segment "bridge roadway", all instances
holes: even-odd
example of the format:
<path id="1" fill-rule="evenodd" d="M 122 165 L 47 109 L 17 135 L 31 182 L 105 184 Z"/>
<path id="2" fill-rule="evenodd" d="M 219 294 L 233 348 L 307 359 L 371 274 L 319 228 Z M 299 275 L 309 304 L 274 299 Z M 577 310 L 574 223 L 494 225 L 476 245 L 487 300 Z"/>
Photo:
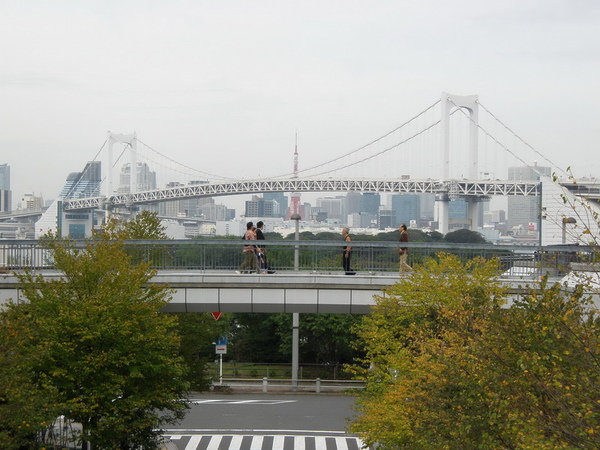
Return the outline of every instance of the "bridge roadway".
<path id="1" fill-rule="evenodd" d="M 367 314 L 374 303 L 373 295 L 382 295 L 384 289 L 399 281 L 399 275 L 363 273 L 359 272 L 353 276 L 345 276 L 343 272 L 335 273 L 296 272 L 292 271 L 273 274 L 242 274 L 219 272 L 209 272 L 194 270 L 161 270 L 151 281 L 158 284 L 167 284 L 175 290 L 172 299 L 164 310 L 168 312 L 244 312 L 267 313 L 340 313 Z M 9 273 L 0 275 L 0 304 L 11 298 L 22 300 L 18 281 L 14 275 Z M 515 275 L 501 278 L 510 294 L 522 293 L 526 282 L 534 283 L 537 277 Z M 41 272 L 45 279 L 56 279 L 60 277 L 60 272 L 46 270 Z"/>
<path id="2" fill-rule="evenodd" d="M 211 196 L 209 197 L 271 192 L 348 192 L 352 191 L 363 192 L 396 193 L 431 193 L 452 196 L 450 197 L 471 196 L 487 197 L 492 196 L 539 196 L 539 182 L 525 181 L 508 181 L 432 180 L 399 180 L 361 179 L 356 180 L 310 179 L 293 178 L 295 179 L 279 179 L 245 180 L 223 183 L 207 183 L 132 193 L 113 194 L 107 197 L 95 197 L 76 199 L 65 199 L 64 204 L 65 210 L 96 209 L 150 203 L 169 200 Z"/>

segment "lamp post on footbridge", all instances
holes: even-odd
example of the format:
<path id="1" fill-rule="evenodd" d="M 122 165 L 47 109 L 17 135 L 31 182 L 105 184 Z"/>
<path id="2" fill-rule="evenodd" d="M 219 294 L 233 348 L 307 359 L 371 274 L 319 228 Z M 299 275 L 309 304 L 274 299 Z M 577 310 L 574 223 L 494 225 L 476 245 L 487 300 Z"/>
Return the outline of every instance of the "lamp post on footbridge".
<path id="1" fill-rule="evenodd" d="M 298 380 L 299 358 L 299 313 L 292 313 L 293 316 L 292 333 L 292 390 L 298 390 Z M 302 217 L 298 214 L 293 214 L 290 219 L 295 221 L 295 238 L 296 244 L 294 250 L 294 270 L 296 273 L 299 269 L 299 247 L 298 243 L 299 239 L 299 222 Z"/>

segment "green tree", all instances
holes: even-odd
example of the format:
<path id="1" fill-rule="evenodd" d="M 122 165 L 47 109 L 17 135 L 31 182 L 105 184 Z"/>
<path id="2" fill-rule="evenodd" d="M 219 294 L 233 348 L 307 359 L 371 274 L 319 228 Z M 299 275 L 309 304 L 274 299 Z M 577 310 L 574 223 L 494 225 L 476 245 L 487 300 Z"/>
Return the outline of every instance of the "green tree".
<path id="1" fill-rule="evenodd" d="M 174 423 L 183 417 L 186 406 L 180 399 L 187 391 L 186 368 L 180 355 L 180 340 L 176 330 L 176 318 L 159 312 L 169 300 L 170 289 L 149 284 L 153 273 L 146 264 L 132 265 L 121 240 L 111 240 L 107 234 L 88 241 L 84 250 L 75 249 L 70 242 L 51 236 L 44 241 L 53 254 L 56 268 L 62 273 L 62 279 L 46 280 L 42 275 L 29 272 L 18 275 L 26 302 L 9 304 L 0 314 L 2 337 L 8 341 L 9 352 L 3 352 L 3 360 L 10 363 L 10 369 L 2 369 L 3 385 L 14 386 L 24 381 L 24 387 L 20 391 L 4 390 L 2 409 L 6 411 L 33 398 L 45 403 L 37 413 L 22 419 L 27 427 L 41 435 L 53 417 L 60 414 L 82 425 L 80 441 L 89 443 L 89 448 L 154 448 L 158 444 L 160 423 Z M 9 422 L 12 435 L 19 435 L 22 429 Z"/>
<path id="2" fill-rule="evenodd" d="M 169 239 L 165 232 L 166 228 L 159 219 L 157 213 L 144 210 L 137 214 L 132 219 L 126 220 L 120 220 L 114 216 L 109 219 L 103 226 L 103 232 L 107 234 L 113 239 L 147 239 L 164 240 Z"/>
<path id="3" fill-rule="evenodd" d="M 445 235 L 443 239 L 445 242 L 458 243 L 485 243 L 487 242 L 483 236 L 478 232 L 466 229 L 458 229 L 458 230 L 450 232 Z"/>
<path id="4" fill-rule="evenodd" d="M 184 360 L 189 370 L 186 379 L 190 384 L 191 389 L 197 391 L 202 391 L 207 390 L 210 386 L 210 377 L 207 368 L 207 364 L 215 358 L 215 349 L 213 344 L 218 336 L 230 334 L 230 318 L 231 314 L 226 313 L 217 321 L 208 313 L 187 313 L 172 313 L 178 320 L 179 335 L 181 336 L 181 342 L 180 353 Z"/>
<path id="5" fill-rule="evenodd" d="M 403 279 L 378 298 L 372 314 L 368 315 L 358 327 L 357 332 L 366 354 L 367 369 L 358 369 L 359 374 L 367 380 L 367 388 L 360 401 L 358 410 L 362 413 L 352 426 L 353 430 L 360 433 L 367 444 L 379 443 L 384 448 L 430 449 L 437 448 L 492 448 L 488 447 L 473 447 L 476 435 L 486 436 L 485 421 L 470 423 L 469 417 L 480 417 L 485 411 L 483 404 L 477 401 L 477 384 L 463 374 L 473 363 L 463 355 L 463 350 L 469 343 L 456 333 L 463 325 L 477 330 L 484 311 L 495 308 L 501 291 L 493 279 L 497 272 L 496 264 L 477 259 L 463 265 L 454 255 L 439 254 L 437 259 L 430 259 L 409 278 Z"/>
<path id="6" fill-rule="evenodd" d="M 439 261 L 431 260 L 408 280 L 403 280 L 389 290 L 386 296 L 379 298 L 373 312 L 357 330 L 366 352 L 370 369 L 356 369 L 367 381 L 367 388 L 358 408 L 363 413 L 352 426 L 368 444 L 379 443 L 382 448 L 438 449 L 491 448 L 514 449 L 547 449 L 600 448 L 600 341 L 597 310 L 581 285 L 569 290 L 558 284 L 548 287 L 545 281 L 508 307 L 501 307 L 503 294 L 496 280 L 496 267 L 493 261 L 473 260 L 463 265 L 456 256 L 439 255 Z"/>
<path id="7" fill-rule="evenodd" d="M 201 391 L 209 388 L 210 380 L 206 365 L 214 354 L 212 343 L 217 335 L 224 334 L 223 328 L 228 328 L 228 322 L 224 319 L 217 323 L 209 313 L 186 313 L 184 314 L 175 314 L 181 339 L 180 353 L 188 367 L 186 380 L 190 383 L 190 389 Z M 112 239 L 137 240 L 145 239 L 152 240 L 168 240 L 164 226 L 155 212 L 142 211 L 132 219 L 123 221 L 113 217 L 106 223 L 103 229 L 105 234 Z M 154 244 L 154 248 L 148 251 L 128 247 L 127 252 L 136 261 L 163 261 L 171 256 L 169 245 Z M 191 257 L 197 256 L 197 252 L 192 252 Z M 183 249 L 182 253 L 188 251 Z"/>

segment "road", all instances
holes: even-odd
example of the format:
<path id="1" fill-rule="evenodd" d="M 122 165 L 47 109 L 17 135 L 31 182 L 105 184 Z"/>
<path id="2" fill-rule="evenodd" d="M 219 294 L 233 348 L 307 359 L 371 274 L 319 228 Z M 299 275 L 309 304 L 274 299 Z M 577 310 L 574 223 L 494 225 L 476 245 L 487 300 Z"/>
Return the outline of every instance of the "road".
<path id="1" fill-rule="evenodd" d="M 189 400 L 190 410 L 182 422 L 176 426 L 170 426 L 164 434 L 167 441 L 167 448 L 175 450 L 248 450 L 252 449 L 269 450 L 293 450 L 297 449 L 316 450 L 358 450 L 363 444 L 357 437 L 346 432 L 348 420 L 353 414 L 354 397 L 342 395 L 289 395 L 267 394 L 205 394 Z"/>

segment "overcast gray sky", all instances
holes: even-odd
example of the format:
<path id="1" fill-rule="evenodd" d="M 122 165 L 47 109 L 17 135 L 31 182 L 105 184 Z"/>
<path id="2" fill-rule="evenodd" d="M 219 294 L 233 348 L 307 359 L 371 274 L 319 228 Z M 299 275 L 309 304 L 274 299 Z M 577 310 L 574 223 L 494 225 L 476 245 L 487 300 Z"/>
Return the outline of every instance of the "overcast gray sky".
<path id="1" fill-rule="evenodd" d="M 42 193 L 46 199 L 56 196 L 69 172 L 81 170 L 106 140 L 106 132 L 137 133 L 139 139 L 173 159 L 210 173 L 246 177 L 290 171 L 296 129 L 302 162 L 312 164 L 348 151 L 385 133 L 439 99 L 441 93 L 478 94 L 482 103 L 530 144 L 558 165 L 573 167 L 576 175 L 600 175 L 600 3 L 596 0 L 421 1 L 217 1 L 127 1 L 1 1 L 0 7 L 0 163 L 10 163 L 15 203 L 24 192 Z M 250 168 L 257 160 L 266 166 Z"/>

